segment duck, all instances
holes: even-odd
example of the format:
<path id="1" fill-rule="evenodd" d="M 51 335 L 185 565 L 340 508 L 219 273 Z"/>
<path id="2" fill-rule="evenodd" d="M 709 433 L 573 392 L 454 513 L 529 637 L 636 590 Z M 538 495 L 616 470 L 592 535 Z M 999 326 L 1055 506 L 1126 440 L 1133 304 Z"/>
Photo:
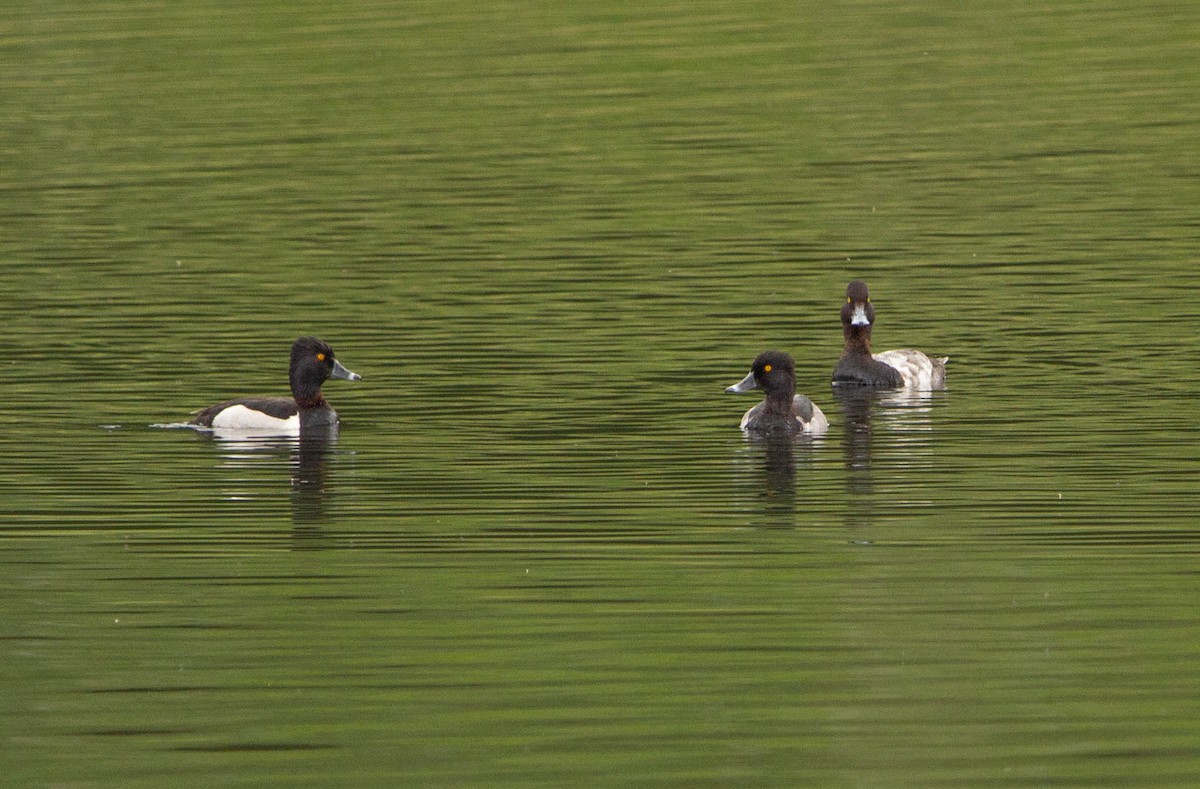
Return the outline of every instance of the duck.
<path id="1" fill-rule="evenodd" d="M 890 388 L 903 387 L 922 390 L 942 389 L 945 384 L 945 366 L 950 357 L 931 357 L 920 351 L 908 349 L 890 350 L 872 355 L 870 345 L 875 313 L 865 281 L 857 279 L 849 283 L 846 290 L 846 300 L 841 309 L 841 320 L 845 342 L 844 349 L 833 373 L 832 383 Z"/>
<path id="2" fill-rule="evenodd" d="M 739 382 L 724 389 L 727 394 L 741 393 L 755 389 L 763 389 L 766 398 L 745 413 L 740 422 L 740 428 L 748 433 L 772 436 L 778 435 L 791 436 L 802 434 L 819 435 L 825 433 L 829 425 L 828 419 L 817 405 L 807 396 L 795 393 L 795 362 L 787 352 L 771 350 L 759 354 L 752 363 L 750 372 Z"/>
<path id="3" fill-rule="evenodd" d="M 347 369 L 336 359 L 333 349 L 325 342 L 315 337 L 299 337 L 292 345 L 290 358 L 289 379 L 292 397 L 244 397 L 227 400 L 195 412 L 188 425 L 203 428 L 266 431 L 295 435 L 307 430 L 328 428 L 339 424 L 338 414 L 323 397 L 320 386 L 331 377 L 352 381 L 361 380 L 362 376 Z"/>

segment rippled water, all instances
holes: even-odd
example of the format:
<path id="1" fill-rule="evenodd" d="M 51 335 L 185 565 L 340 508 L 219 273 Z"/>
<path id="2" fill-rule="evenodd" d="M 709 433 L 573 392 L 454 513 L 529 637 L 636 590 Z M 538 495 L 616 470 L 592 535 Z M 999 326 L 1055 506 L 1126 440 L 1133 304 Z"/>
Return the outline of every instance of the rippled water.
<path id="1" fill-rule="evenodd" d="M 1200 771 L 1197 470 L 1197 153 L 1200 15 L 1186 5 L 1058 2 L 1031 8 L 978 3 L 726 4 L 297 4 L 263 11 L 202 3 L 171 8 L 117 3 L 14 6 L 0 13 L 9 76 L 0 141 L 10 163 L 0 180 L 7 377 L 0 419 L 0 591 L 3 595 L 0 767 L 13 784 L 160 786 L 186 774 L 207 785 L 1191 785 Z M 284 392 L 289 343 L 307 332 L 322 335 L 364 380 L 325 386 L 344 423 L 337 441 L 250 440 L 152 428 L 230 395 Z M 838 309 L 850 278 L 867 278 L 877 307 L 876 349 L 909 345 L 952 357 L 945 392 L 836 399 L 827 381 L 841 346 Z M 747 442 L 735 426 L 754 398 L 722 394 L 768 346 L 796 356 L 799 386 L 831 417 L 830 434 L 789 444 Z"/>

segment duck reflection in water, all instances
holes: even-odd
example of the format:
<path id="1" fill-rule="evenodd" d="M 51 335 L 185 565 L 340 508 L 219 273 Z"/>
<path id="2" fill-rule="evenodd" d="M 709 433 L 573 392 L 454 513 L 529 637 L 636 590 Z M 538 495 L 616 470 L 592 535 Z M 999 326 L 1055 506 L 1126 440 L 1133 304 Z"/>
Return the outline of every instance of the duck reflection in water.
<path id="1" fill-rule="evenodd" d="M 766 508 L 769 513 L 793 513 L 795 509 L 795 475 L 796 471 L 795 442 L 788 438 L 767 436 L 756 441 L 762 452 L 763 491 L 765 498 Z"/>
<path id="2" fill-rule="evenodd" d="M 879 391 L 866 387 L 834 387 L 834 396 L 842 410 L 843 437 L 842 441 L 849 492 L 867 497 L 863 500 L 869 502 L 873 487 L 871 477 L 872 410 Z"/>
<path id="3" fill-rule="evenodd" d="M 848 511 L 855 526 L 871 525 L 877 509 L 892 509 L 894 502 L 889 501 L 886 507 L 878 507 L 874 493 L 874 464 L 881 458 L 892 465 L 893 472 L 907 472 L 917 467 L 932 451 L 931 442 L 934 428 L 930 418 L 935 398 L 945 396 L 940 392 L 923 391 L 910 388 L 889 390 L 866 386 L 842 386 L 833 386 L 833 396 L 841 408 L 843 432 L 842 442 L 848 492 L 855 504 Z"/>
<path id="4" fill-rule="evenodd" d="M 792 529 L 796 527 L 797 499 L 796 479 L 797 461 L 807 463 L 804 453 L 809 450 L 811 442 L 748 436 L 744 443 L 736 449 L 731 457 L 735 488 L 738 492 L 738 512 L 748 520 L 747 525 L 763 528 Z"/>
<path id="5" fill-rule="evenodd" d="M 332 490 L 329 471 L 329 461 L 336 445 L 337 427 L 323 434 L 307 431 L 301 435 L 291 454 L 291 501 L 293 520 L 298 536 L 311 529 L 316 537 L 319 533 L 319 527 L 330 519 L 327 509 Z"/>
<path id="6" fill-rule="evenodd" d="M 761 469 L 769 512 L 793 513 L 795 500 L 796 440 L 803 435 L 809 438 L 822 436 L 828 430 L 828 421 L 821 409 L 806 396 L 795 393 L 795 367 L 791 355 L 778 351 L 766 351 L 755 359 L 748 374 L 739 382 L 726 388 L 726 393 L 741 393 L 756 389 L 764 390 L 764 400 L 747 411 L 742 418 L 740 426 L 756 453 L 761 451 Z"/>
<path id="7" fill-rule="evenodd" d="M 222 457 L 221 468 L 230 472 L 224 497 L 228 501 L 249 501 L 273 498 L 282 487 L 272 480 L 282 481 L 282 473 L 286 470 L 289 486 L 288 490 L 295 536 L 299 538 L 321 537 L 320 526 L 329 520 L 328 506 L 332 491 L 329 462 L 336 448 L 338 435 L 337 425 L 331 425 L 324 429 L 303 431 L 300 436 L 248 435 L 246 430 L 214 430 L 196 434 L 215 443 Z M 265 487 L 260 486 L 261 471 L 270 477 Z M 297 545 L 298 548 L 311 548 L 315 545 Z"/>

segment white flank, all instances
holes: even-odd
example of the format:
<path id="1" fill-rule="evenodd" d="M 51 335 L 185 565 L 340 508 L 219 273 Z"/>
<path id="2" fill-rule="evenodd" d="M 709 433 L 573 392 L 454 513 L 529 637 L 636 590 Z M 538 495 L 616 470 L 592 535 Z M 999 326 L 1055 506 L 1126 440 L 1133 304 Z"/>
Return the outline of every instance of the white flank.
<path id="1" fill-rule="evenodd" d="M 280 419 L 238 404 L 224 409 L 218 413 L 212 422 L 212 427 L 220 429 L 253 430 L 271 431 L 276 434 L 293 434 L 298 435 L 300 431 L 300 423 L 298 414 L 285 419 Z"/>
<path id="2" fill-rule="evenodd" d="M 813 402 L 813 415 L 811 420 L 807 423 L 801 422 L 804 427 L 805 432 L 815 435 L 822 435 L 828 430 L 829 424 L 828 420 L 820 408 Z"/>
<path id="3" fill-rule="evenodd" d="M 891 350 L 873 355 L 873 358 L 899 371 L 904 381 L 905 386 L 925 390 L 933 388 L 934 384 L 934 363 L 927 355 L 919 351 L 906 349 L 904 350 Z"/>

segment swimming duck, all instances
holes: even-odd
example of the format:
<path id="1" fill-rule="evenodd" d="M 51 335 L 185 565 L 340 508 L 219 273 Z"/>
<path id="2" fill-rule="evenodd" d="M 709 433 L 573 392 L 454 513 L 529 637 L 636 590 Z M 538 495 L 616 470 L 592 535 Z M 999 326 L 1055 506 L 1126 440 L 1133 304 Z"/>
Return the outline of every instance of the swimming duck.
<path id="1" fill-rule="evenodd" d="M 833 374 L 833 384 L 855 384 L 880 387 L 910 387 L 918 389 L 939 389 L 945 385 L 945 365 L 950 357 L 931 357 L 922 352 L 910 349 L 892 350 L 872 354 L 870 348 L 872 326 L 875 318 L 874 308 L 870 301 L 867 284 L 861 280 L 853 280 L 847 286 L 845 302 L 841 310 L 841 319 L 845 341 L 844 349 Z"/>
<path id="2" fill-rule="evenodd" d="M 195 426 L 228 429 L 269 430 L 284 434 L 298 434 L 307 428 L 325 428 L 338 423 L 338 415 L 322 396 L 321 385 L 331 377 L 354 381 L 362 377 L 346 368 L 335 358 L 332 348 L 326 343 L 315 337 L 301 337 L 292 345 L 290 361 L 289 378 L 292 397 L 245 397 L 228 400 L 196 412 L 190 423 Z"/>
<path id="3" fill-rule="evenodd" d="M 795 366 L 791 355 L 780 351 L 765 351 L 754 360 L 750 372 L 738 383 L 726 388 L 725 393 L 741 393 L 757 388 L 764 389 L 765 399 L 745 413 L 740 424 L 742 430 L 757 434 L 793 436 L 802 433 L 817 435 L 826 432 L 829 423 L 822 411 L 806 396 L 795 393 Z"/>

